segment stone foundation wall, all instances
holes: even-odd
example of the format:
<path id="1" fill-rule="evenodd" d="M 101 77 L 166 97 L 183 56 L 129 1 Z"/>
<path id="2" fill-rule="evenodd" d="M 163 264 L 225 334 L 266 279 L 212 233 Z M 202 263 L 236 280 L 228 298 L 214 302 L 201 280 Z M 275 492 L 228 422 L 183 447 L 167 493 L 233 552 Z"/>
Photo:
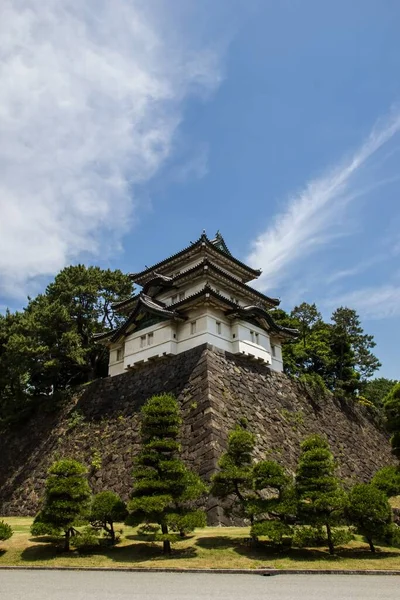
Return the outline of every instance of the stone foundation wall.
<path id="1" fill-rule="evenodd" d="M 205 346 L 200 346 L 185 353 L 143 366 L 139 369 L 115 377 L 97 381 L 83 389 L 59 411 L 38 414 L 17 431 L 9 430 L 0 434 L 0 515 L 33 515 L 38 509 L 43 492 L 47 469 L 56 460 L 63 457 L 74 457 L 88 466 L 90 484 L 94 492 L 111 489 L 128 499 L 132 484 L 132 461 L 139 448 L 139 410 L 144 401 L 153 394 L 171 392 L 176 396 L 181 406 L 183 419 L 182 442 L 184 460 L 208 480 L 215 471 L 220 454 L 225 450 L 228 431 L 243 417 L 247 419 L 249 429 L 257 435 L 256 456 L 274 458 L 293 473 L 298 458 L 300 441 L 315 431 L 326 436 L 338 462 L 340 473 L 347 481 L 366 480 L 381 466 L 392 463 L 388 437 L 365 408 L 341 403 L 330 396 L 312 398 L 302 386 L 286 377 L 252 361 Z M 208 505 L 209 522 L 213 524 L 224 522 L 222 510 L 211 498 Z"/>

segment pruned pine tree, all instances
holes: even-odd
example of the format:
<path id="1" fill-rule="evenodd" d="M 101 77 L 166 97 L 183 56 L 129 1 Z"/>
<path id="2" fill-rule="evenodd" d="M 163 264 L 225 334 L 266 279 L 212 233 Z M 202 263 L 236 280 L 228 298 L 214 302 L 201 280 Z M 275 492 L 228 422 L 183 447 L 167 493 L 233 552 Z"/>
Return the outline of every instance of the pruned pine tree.
<path id="1" fill-rule="evenodd" d="M 94 496 L 91 508 L 90 521 L 91 525 L 97 529 L 103 529 L 105 533 L 109 536 L 112 545 L 116 543 L 116 538 L 114 526 L 115 522 L 123 522 L 127 516 L 128 512 L 125 504 L 118 495 L 111 491 L 103 491 Z"/>
<path id="2" fill-rule="evenodd" d="M 383 492 L 389 498 L 397 496 L 400 496 L 400 465 L 398 466 L 391 465 L 382 468 L 375 473 L 371 481 L 374 486 Z"/>
<path id="3" fill-rule="evenodd" d="M 349 493 L 349 501 L 346 510 L 346 515 L 351 524 L 355 526 L 358 533 L 364 536 L 370 547 L 371 552 L 375 552 L 374 540 L 378 539 L 382 540 L 387 532 L 392 519 L 392 511 L 385 493 L 381 491 L 372 484 L 356 484 Z"/>
<path id="4" fill-rule="evenodd" d="M 284 536 L 290 535 L 291 529 L 287 522 L 289 514 L 293 515 L 295 511 L 293 496 L 290 492 L 290 481 L 282 467 L 273 461 L 261 461 L 256 463 L 252 457 L 255 444 L 255 436 L 247 430 L 238 426 L 229 433 L 227 450 L 222 456 L 219 462 L 220 471 L 213 476 L 211 494 L 218 498 L 227 502 L 225 510 L 226 514 L 232 518 L 248 519 L 251 524 L 251 535 L 254 539 L 260 536 L 266 536 L 274 543 L 281 544 Z"/>
<path id="5" fill-rule="evenodd" d="M 384 408 L 386 416 L 388 430 L 392 433 L 391 441 L 392 452 L 400 461 L 400 383 L 397 383 L 389 393 L 384 402 Z"/>
<path id="6" fill-rule="evenodd" d="M 127 521 L 132 524 L 144 523 L 148 525 L 156 524 L 161 531 L 152 538 L 163 542 L 163 552 L 167 554 L 171 552 L 171 543 L 179 538 L 170 531 L 182 532 L 191 522 L 196 521 L 196 526 L 205 524 L 204 516 L 201 523 L 198 513 L 191 503 L 204 493 L 204 489 L 199 478 L 186 467 L 180 457 L 180 446 L 178 439 L 180 433 L 181 421 L 178 404 L 172 396 L 165 394 L 150 398 L 143 407 L 141 413 L 141 429 L 142 447 L 135 464 L 133 472 L 133 488 L 132 499 L 128 505 L 130 516 Z"/>
<path id="7" fill-rule="evenodd" d="M 65 541 L 64 550 L 68 551 L 70 547 L 70 539 L 75 527 L 87 523 L 90 515 L 91 492 L 86 476 L 87 471 L 85 466 L 74 460 L 64 459 L 54 463 L 49 470 L 49 475 L 46 481 L 45 494 L 42 509 L 35 518 L 30 531 L 34 535 L 53 534 L 57 535 L 63 533 Z"/>
<path id="8" fill-rule="evenodd" d="M 338 524 L 342 518 L 347 501 L 346 495 L 340 484 L 340 480 L 335 475 L 335 462 L 328 443 L 320 435 L 312 435 L 301 444 L 301 452 L 297 470 L 295 487 L 298 500 L 298 517 L 301 523 L 318 527 L 322 525 L 326 528 L 327 540 L 330 554 L 334 554 L 334 543 L 332 533 L 332 526 Z"/>
<path id="9" fill-rule="evenodd" d="M 4 541 L 8 539 L 12 536 L 13 532 L 11 526 L 2 520 L 1 522 L 0 520 L 0 541 Z"/>
<path id="10" fill-rule="evenodd" d="M 270 541 L 279 546 L 283 544 L 284 538 L 292 535 L 292 527 L 290 523 L 296 515 L 297 509 L 297 504 L 292 483 L 290 479 L 285 472 L 282 466 L 273 461 L 262 461 L 254 465 L 253 470 L 253 483 L 254 489 L 259 496 L 255 504 L 257 515 L 257 520 L 252 523 L 251 534 L 253 538 L 264 536 L 268 537 Z"/>
<path id="11" fill-rule="evenodd" d="M 226 514 L 232 518 L 249 519 L 252 524 L 254 520 L 255 504 L 258 498 L 255 492 L 253 482 L 253 460 L 252 455 L 255 444 L 255 437 L 252 433 L 239 426 L 229 433 L 227 450 L 221 457 L 218 463 L 219 471 L 213 476 L 212 480 L 211 495 L 223 500 L 230 499 L 225 509 Z"/>

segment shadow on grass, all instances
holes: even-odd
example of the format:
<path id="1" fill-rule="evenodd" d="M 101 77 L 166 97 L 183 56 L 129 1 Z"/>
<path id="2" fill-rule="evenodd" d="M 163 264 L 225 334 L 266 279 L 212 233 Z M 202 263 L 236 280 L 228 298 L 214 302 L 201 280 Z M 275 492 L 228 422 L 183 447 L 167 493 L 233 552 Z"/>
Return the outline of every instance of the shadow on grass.
<path id="1" fill-rule="evenodd" d="M 186 560 L 197 556 L 197 549 L 193 546 L 186 548 L 173 547 L 170 555 L 164 555 L 162 552 L 162 545 L 154 543 L 136 543 L 124 546 L 101 546 L 92 550 L 78 552 L 80 556 L 104 557 L 117 562 L 138 563 L 148 561 L 167 560 L 171 561 L 178 560 Z M 73 548 L 68 552 L 63 551 L 63 543 L 56 539 L 52 544 L 47 537 L 46 540 L 48 543 L 34 545 L 24 549 L 21 554 L 21 559 L 28 562 L 43 561 L 47 561 L 61 556 L 76 559 L 77 553 Z"/>
<path id="2" fill-rule="evenodd" d="M 163 560 L 173 561 L 176 560 L 184 560 L 197 557 L 197 551 L 194 546 L 182 548 L 179 548 L 179 544 L 176 546 L 172 545 L 172 551 L 170 555 L 163 554 L 161 543 L 144 543 L 138 543 L 127 546 L 115 546 L 100 553 L 96 551 L 95 554 L 102 554 L 117 562 L 139 562 Z"/>
<path id="3" fill-rule="evenodd" d="M 309 562 L 325 561 L 328 563 L 351 559 L 356 560 L 380 560 L 400 556 L 398 552 L 389 551 L 378 548 L 376 552 L 372 553 L 367 547 L 349 548 L 338 547 L 334 555 L 330 555 L 327 548 L 278 548 L 267 542 L 258 542 L 254 545 L 249 546 L 241 545 L 236 545 L 233 550 L 239 554 L 255 560 L 276 559 L 286 558 L 292 561 Z"/>
<path id="4" fill-rule="evenodd" d="M 6 552 L 6 550 L 0 548 L 0 557 L 4 555 Z"/>
<path id="5" fill-rule="evenodd" d="M 21 559 L 28 562 L 43 561 L 47 561 L 56 557 L 62 553 L 60 545 L 54 544 L 49 543 L 47 544 L 40 544 L 31 546 L 24 549 L 21 553 Z"/>
<path id="6" fill-rule="evenodd" d="M 246 543 L 244 542 L 244 538 L 232 538 L 225 536 L 211 536 L 209 537 L 199 538 L 194 544 L 202 548 L 213 550 L 233 548 L 244 546 L 246 547 Z"/>

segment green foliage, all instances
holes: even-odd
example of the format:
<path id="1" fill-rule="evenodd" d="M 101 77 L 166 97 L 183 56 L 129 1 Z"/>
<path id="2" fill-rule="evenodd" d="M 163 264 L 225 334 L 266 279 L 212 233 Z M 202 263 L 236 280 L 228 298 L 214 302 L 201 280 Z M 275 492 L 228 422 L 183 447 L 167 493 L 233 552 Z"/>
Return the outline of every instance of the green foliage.
<path id="1" fill-rule="evenodd" d="M 97 529 L 103 529 L 107 536 L 110 538 L 111 544 L 115 544 L 116 540 L 116 536 L 114 526 L 115 522 L 122 522 L 126 519 L 128 512 L 125 504 L 118 495 L 110 491 L 104 491 L 95 495 L 92 502 L 89 520 L 93 527 Z"/>
<path id="2" fill-rule="evenodd" d="M 391 440 L 392 452 L 399 460 L 400 458 L 400 383 L 398 383 L 390 391 L 384 402 L 384 407 L 387 423 L 387 428 L 392 434 Z"/>
<path id="3" fill-rule="evenodd" d="M 74 534 L 71 539 L 71 545 L 75 548 L 81 553 L 86 553 L 94 550 L 98 547 L 100 543 L 96 529 L 92 527 L 88 526 L 79 531 Z"/>
<path id="4" fill-rule="evenodd" d="M 334 543 L 331 528 L 335 525 L 339 524 L 344 512 L 347 502 L 347 497 L 340 485 L 340 481 L 335 475 L 335 462 L 327 441 L 316 434 L 307 438 L 301 445 L 301 451 L 296 476 L 295 488 L 299 503 L 298 510 L 298 516 L 301 524 L 316 526 L 326 526 L 327 538 L 330 554 L 334 554 Z"/>
<path id="5" fill-rule="evenodd" d="M 363 388 L 366 381 L 381 366 L 378 360 L 371 352 L 375 344 L 373 337 L 364 333 L 358 316 L 354 310 L 342 307 L 333 312 L 331 323 L 325 323 L 315 304 L 303 303 L 288 314 L 279 308 L 270 313 L 279 324 L 287 327 L 296 328 L 301 332 L 298 339 L 285 341 L 282 348 L 285 372 L 296 377 L 300 377 L 309 394 L 316 400 L 325 393 L 326 388 L 339 396 L 355 394 L 356 390 Z"/>
<path id="6" fill-rule="evenodd" d="M 78 265 L 64 268 L 47 287 L 45 293 L 29 300 L 26 308 L 21 312 L 0 316 L 0 421 L 20 420 L 44 399 L 51 397 L 52 401 L 65 390 L 107 374 L 107 349 L 94 342 L 93 335 L 115 327 L 121 318 L 113 314 L 111 306 L 113 302 L 128 297 L 132 294 L 132 282 L 128 276 L 119 271 L 102 270 L 98 267 Z"/>
<path id="7" fill-rule="evenodd" d="M 255 441 L 255 436 L 248 431 L 238 426 L 228 434 L 228 445 L 227 450 L 221 457 L 218 463 L 220 471 L 213 476 L 212 480 L 211 495 L 221 499 L 233 498 L 226 510 L 227 514 L 232 517 L 248 518 L 252 521 L 253 507 L 253 502 L 257 498 L 253 488 L 253 468 L 252 453 L 254 449 Z"/>
<path id="8" fill-rule="evenodd" d="M 92 468 L 96 471 L 102 468 L 102 457 L 100 451 L 94 448 L 91 459 L 91 464 Z"/>
<path id="9" fill-rule="evenodd" d="M 376 472 L 371 481 L 371 483 L 380 490 L 385 493 L 388 498 L 400 495 L 400 467 L 390 466 L 386 466 Z"/>
<path id="10" fill-rule="evenodd" d="M 70 414 L 67 421 L 67 426 L 70 431 L 82 424 L 85 420 L 85 417 L 82 412 L 78 410 L 73 410 Z"/>
<path id="11" fill-rule="evenodd" d="M 346 514 L 347 518 L 356 528 L 357 532 L 364 536 L 369 544 L 372 552 L 376 552 L 373 542 L 375 538 L 382 539 L 392 518 L 392 512 L 385 493 L 381 491 L 372 484 L 358 484 L 353 487 L 349 494 L 348 506 L 346 508 Z"/>
<path id="12" fill-rule="evenodd" d="M 86 477 L 86 468 L 75 460 L 63 459 L 53 464 L 49 470 L 49 475 L 46 481 L 45 494 L 42 510 L 35 518 L 31 531 L 35 535 L 46 533 L 51 535 L 63 532 L 65 539 L 65 551 L 69 550 L 69 541 L 74 528 L 88 521 L 90 512 L 91 492 Z"/>
<path id="13" fill-rule="evenodd" d="M 306 547 L 310 548 L 315 547 L 323 547 L 327 545 L 328 541 L 326 530 L 320 525 L 318 526 L 299 526 L 294 528 L 294 533 L 292 541 L 293 546 L 301 548 Z M 351 528 L 345 527 L 333 527 L 331 531 L 332 542 L 335 547 L 341 545 L 347 544 L 354 539 L 354 534 Z"/>
<path id="14" fill-rule="evenodd" d="M 13 531 L 10 525 L 3 521 L 0 521 L 0 541 L 4 541 L 8 539 L 12 536 L 13 532 Z"/>
<path id="15" fill-rule="evenodd" d="M 393 388 L 398 382 L 394 380 L 387 379 L 383 377 L 373 379 L 364 383 L 362 389 L 362 396 L 373 403 L 378 408 L 382 407 L 385 399 Z"/>
<path id="16" fill-rule="evenodd" d="M 293 528 L 289 525 L 281 521 L 273 520 L 267 520 L 256 522 L 252 525 L 251 532 L 251 536 L 254 538 L 263 537 L 267 537 L 272 544 L 279 547 L 291 545 L 293 532 Z"/>
<path id="17" fill-rule="evenodd" d="M 306 390 L 313 399 L 317 401 L 322 397 L 322 398 L 326 395 L 327 389 L 323 378 L 317 373 L 302 373 L 299 378 L 300 381 L 304 386 Z"/>
<path id="18" fill-rule="evenodd" d="M 278 545 L 283 544 L 283 539 L 290 535 L 291 529 L 286 521 L 288 517 L 296 513 L 296 502 L 290 486 L 290 481 L 282 467 L 275 462 L 265 460 L 254 464 L 252 456 L 255 444 L 255 436 L 248 431 L 238 426 L 228 434 L 228 449 L 219 460 L 220 471 L 213 476 L 211 494 L 216 497 L 228 501 L 225 511 L 228 516 L 248 519 L 251 523 L 251 536 L 255 538 L 260 535 L 268 537 L 271 542 Z"/>
<path id="19" fill-rule="evenodd" d="M 161 529 L 161 533 L 157 533 L 157 539 L 163 541 L 163 551 L 168 554 L 171 550 L 171 542 L 176 539 L 170 532 L 170 527 L 189 527 L 191 519 L 196 520 L 196 502 L 205 492 L 206 488 L 198 476 L 187 468 L 179 457 L 180 445 L 177 439 L 180 433 L 181 419 L 177 402 L 172 396 L 165 394 L 150 398 L 143 407 L 141 412 L 142 422 L 141 428 L 142 448 L 135 462 L 133 473 L 134 481 L 132 499 L 129 503 L 128 508 L 130 515 L 127 522 L 136 523 L 157 524 Z M 180 529 L 180 533 L 184 535 L 184 529 Z"/>

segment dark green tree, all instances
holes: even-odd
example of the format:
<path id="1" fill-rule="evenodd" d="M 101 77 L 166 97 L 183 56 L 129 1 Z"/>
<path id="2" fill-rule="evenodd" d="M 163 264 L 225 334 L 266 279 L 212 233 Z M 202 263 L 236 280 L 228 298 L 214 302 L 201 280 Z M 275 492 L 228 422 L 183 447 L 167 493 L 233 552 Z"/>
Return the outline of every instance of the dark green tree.
<path id="1" fill-rule="evenodd" d="M 298 500 L 298 519 L 303 524 L 318 527 L 322 526 L 326 527 L 327 541 L 330 554 L 334 554 L 334 543 L 332 533 L 332 527 L 338 524 L 343 516 L 347 500 L 346 495 L 340 485 L 340 481 L 335 475 L 335 462 L 328 443 L 320 435 L 312 435 L 301 444 L 301 452 L 297 469 L 295 487 Z"/>
<path id="2" fill-rule="evenodd" d="M 212 481 L 211 494 L 216 497 L 226 502 L 225 513 L 232 518 L 248 519 L 251 524 L 251 535 L 254 539 L 260 536 L 268 536 L 271 541 L 278 544 L 282 542 L 283 537 L 289 535 L 291 529 L 287 522 L 287 517 L 296 513 L 294 498 L 290 491 L 290 481 L 282 467 L 275 462 L 264 460 L 256 463 L 253 458 L 253 453 L 255 445 L 255 436 L 244 428 L 238 426 L 228 434 L 228 445 L 227 450 L 221 457 L 219 461 L 219 472 L 214 475 Z"/>
<path id="3" fill-rule="evenodd" d="M 234 518 L 245 518 L 253 522 L 254 518 L 255 503 L 257 496 L 254 489 L 253 460 L 252 455 L 255 444 L 255 436 L 238 425 L 234 430 L 229 433 L 227 450 L 221 457 L 218 463 L 219 471 L 213 476 L 212 480 L 211 495 L 222 500 L 230 499 L 225 510 L 226 514 Z"/>
<path id="4" fill-rule="evenodd" d="M 111 491 L 104 491 L 95 495 L 92 502 L 90 516 L 89 518 L 91 525 L 97 529 L 103 529 L 111 541 L 111 544 L 114 545 L 116 541 L 116 536 L 114 526 L 115 522 L 122 522 L 126 519 L 128 512 L 125 504 L 118 495 Z"/>
<path id="5" fill-rule="evenodd" d="M 188 469 L 180 458 L 180 445 L 178 441 L 181 425 L 181 419 L 177 402 L 172 396 L 165 394 L 151 397 L 141 409 L 141 428 L 142 448 L 136 460 L 133 472 L 133 488 L 132 499 L 128 505 L 130 516 L 127 521 L 132 524 L 144 523 L 148 525 L 155 524 L 161 529 L 161 533 L 156 533 L 155 539 L 163 542 L 163 552 L 167 554 L 171 552 L 171 542 L 177 540 L 176 535 L 171 534 L 171 530 L 182 532 L 184 524 L 178 517 L 185 517 L 187 526 L 191 518 L 195 519 L 197 512 L 191 505 L 198 495 L 204 494 L 204 489 L 198 477 Z"/>
<path id="6" fill-rule="evenodd" d="M 388 498 L 394 497 L 400 495 L 400 466 L 386 466 L 376 472 L 371 481 L 371 483 L 380 490 L 385 493 Z"/>
<path id="7" fill-rule="evenodd" d="M 253 470 L 253 481 L 254 489 L 258 495 L 255 505 L 256 519 L 253 523 L 251 530 L 251 535 L 254 539 L 260 536 L 267 536 L 275 545 L 281 546 L 285 537 L 291 536 L 293 530 L 291 525 L 297 513 L 297 500 L 294 491 L 291 479 L 286 474 L 282 466 L 273 461 L 264 460 L 255 464 Z"/>
<path id="8" fill-rule="evenodd" d="M 300 333 L 300 338 L 303 344 L 305 349 L 307 345 L 307 339 L 311 332 L 315 329 L 316 325 L 322 323 L 322 317 L 315 304 L 309 304 L 305 302 L 296 307 L 291 311 L 290 316 L 295 322 Z"/>
<path id="9" fill-rule="evenodd" d="M 121 318 L 112 312 L 112 302 L 131 296 L 132 283 L 129 277 L 118 271 L 103 270 L 97 267 L 78 265 L 63 269 L 48 286 L 45 292 L 28 301 L 27 307 L 21 312 L 0 316 L 0 420 L 11 418 L 21 419 L 32 407 L 51 396 L 53 401 L 58 393 L 70 387 L 107 374 L 107 348 L 94 342 L 93 335 L 113 328 L 119 324 Z"/>
<path id="10" fill-rule="evenodd" d="M 374 405 L 378 407 L 382 407 L 385 398 L 390 392 L 394 386 L 398 383 L 397 381 L 388 379 L 383 377 L 373 379 L 365 382 L 361 389 L 362 396 L 366 398 L 371 401 Z"/>
<path id="11" fill-rule="evenodd" d="M 373 541 L 377 539 L 383 539 L 387 531 L 392 519 L 392 512 L 386 494 L 371 484 L 358 484 L 353 487 L 349 494 L 348 503 L 346 510 L 346 516 L 350 523 L 355 526 L 358 533 L 364 536 L 370 546 L 371 552 L 375 552 L 375 547 Z"/>
<path id="12" fill-rule="evenodd" d="M 332 319 L 334 326 L 338 333 L 342 338 L 344 343 L 348 343 L 354 355 L 354 359 L 355 369 L 359 374 L 361 382 L 369 379 L 381 365 L 379 361 L 372 351 L 376 344 L 372 335 L 365 334 L 358 315 L 355 310 L 345 307 L 340 307 L 333 312 Z"/>
<path id="13" fill-rule="evenodd" d="M 64 548 L 67 552 L 70 547 L 70 539 L 75 531 L 75 527 L 87 523 L 90 515 L 91 493 L 86 475 L 87 471 L 85 467 L 77 461 L 68 459 L 63 459 L 54 463 L 50 468 L 48 477 L 46 481 L 45 492 L 42 509 L 35 518 L 31 530 L 32 535 L 58 534 L 62 532 L 65 540 Z"/>
<path id="14" fill-rule="evenodd" d="M 3 521 L 0 521 L 0 541 L 4 541 L 8 539 L 12 536 L 13 532 L 13 531 L 10 525 Z"/>
<path id="15" fill-rule="evenodd" d="M 384 407 L 388 429 L 392 434 L 391 440 L 392 452 L 400 461 L 400 383 L 397 383 L 389 393 L 384 402 Z"/>

